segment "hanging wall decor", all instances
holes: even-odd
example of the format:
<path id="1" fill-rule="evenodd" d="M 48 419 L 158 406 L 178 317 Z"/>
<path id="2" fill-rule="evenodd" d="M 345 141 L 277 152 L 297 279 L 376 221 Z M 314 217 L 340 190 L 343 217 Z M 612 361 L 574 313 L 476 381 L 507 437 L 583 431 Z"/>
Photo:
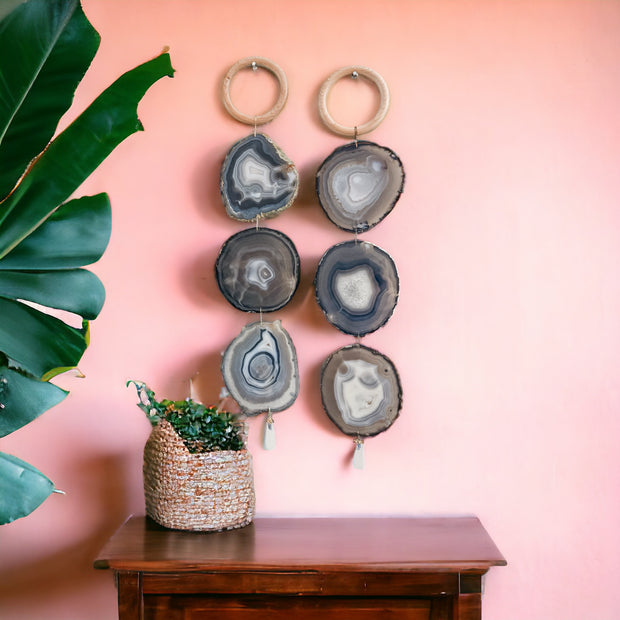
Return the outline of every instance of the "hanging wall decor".
<path id="1" fill-rule="evenodd" d="M 402 399 L 402 392 L 398 375 L 393 363 L 384 355 L 375 350 L 359 344 L 354 344 L 342 348 L 330 355 L 324 363 L 321 370 L 321 393 L 323 408 L 330 419 L 344 434 L 355 437 L 355 447 L 353 457 L 353 466 L 361 470 L 364 465 L 364 445 L 363 438 L 376 435 L 388 429 L 399 415 Z"/>
<path id="2" fill-rule="evenodd" d="M 333 246 L 326 251 L 319 263 L 315 278 L 315 292 L 317 301 L 329 322 L 343 332 L 359 337 L 375 331 L 384 325 L 392 315 L 398 299 L 399 283 L 396 267 L 391 257 L 383 250 L 374 244 L 363 241 L 347 241 Z"/>
<path id="3" fill-rule="evenodd" d="M 242 123 L 253 126 L 253 132 L 233 145 L 225 156 L 220 175 L 220 193 L 227 213 L 232 219 L 243 222 L 254 222 L 255 226 L 232 235 L 221 247 L 215 266 L 216 279 L 220 290 L 227 301 L 238 310 L 260 314 L 260 321 L 248 324 L 223 353 L 221 368 L 226 388 L 244 413 L 251 416 L 267 413 L 262 445 L 267 449 L 275 448 L 275 432 L 272 414 L 291 407 L 300 389 L 296 353 L 292 340 L 279 321 L 263 322 L 263 313 L 278 311 L 290 301 L 299 284 L 300 272 L 299 255 L 291 239 L 280 231 L 258 227 L 262 218 L 273 218 L 292 205 L 298 191 L 298 173 L 293 163 L 273 140 L 263 133 L 257 133 L 257 126 L 271 122 L 282 111 L 288 96 L 288 83 L 283 70 L 271 60 L 261 57 L 248 57 L 238 61 L 228 70 L 222 84 L 222 103 L 231 116 Z M 275 105 L 263 114 L 252 116 L 241 111 L 233 104 L 230 91 L 232 79 L 243 69 L 266 69 L 276 78 L 279 90 Z"/>
<path id="4" fill-rule="evenodd" d="M 294 244 L 285 234 L 269 228 L 245 229 L 230 237 L 221 248 L 215 266 L 217 283 L 223 295 L 235 308 L 249 312 L 269 312 L 279 310 L 289 302 L 298 287 L 300 276 L 300 259 Z"/>
<path id="5" fill-rule="evenodd" d="M 404 174 L 401 161 L 395 153 L 388 148 L 366 141 L 358 141 L 338 147 L 321 165 L 316 176 L 317 195 L 323 210 L 332 222 L 341 229 L 351 232 L 363 232 L 375 226 L 387 216 L 399 199 L 404 183 Z"/>
<path id="6" fill-rule="evenodd" d="M 299 389 L 299 380 L 295 347 L 289 335 L 282 326 L 280 320 L 270 322 L 256 322 L 246 325 L 241 332 L 228 346 L 222 357 L 221 370 L 227 389 L 245 414 L 252 416 L 265 412 L 273 413 L 282 411 L 291 406 L 297 397 Z"/>
<path id="7" fill-rule="evenodd" d="M 298 173 L 296 167 L 275 142 L 265 134 L 255 132 L 256 128 L 273 120 L 282 111 L 288 96 L 288 83 L 283 70 L 271 60 L 260 57 L 252 57 L 239 60 L 228 71 L 222 84 L 222 98 L 224 106 L 231 116 L 241 122 L 255 127 L 253 133 L 235 143 L 226 156 L 221 169 L 220 188 L 222 199 L 230 217 L 240 221 L 250 222 L 265 217 L 274 217 L 293 203 L 298 191 Z M 231 82 L 239 71 L 247 68 L 256 69 L 264 68 L 276 77 L 279 87 L 279 94 L 275 105 L 268 111 L 259 115 L 251 116 L 242 112 L 233 104 L 230 93 Z"/>
<path id="8" fill-rule="evenodd" d="M 328 416 L 343 433 L 354 436 L 374 436 L 389 428 L 399 414 L 402 392 L 398 375 L 393 363 L 384 355 L 375 350 L 360 344 L 353 344 L 342 348 L 330 355 L 324 363 L 321 372 L 322 378 L 321 391 L 323 406 Z"/>
<path id="9" fill-rule="evenodd" d="M 402 391 L 395 367 L 386 356 L 359 343 L 360 338 L 384 326 L 393 314 L 399 295 L 399 280 L 395 264 L 387 252 L 372 243 L 358 240 L 358 235 L 372 229 L 389 215 L 402 194 L 405 176 L 401 161 L 391 149 L 369 141 L 359 141 L 358 137 L 375 129 L 385 118 L 389 105 L 389 91 L 383 78 L 375 71 L 366 67 L 350 66 L 336 71 L 328 77 L 320 89 L 318 102 L 319 114 L 326 127 L 338 135 L 353 138 L 352 142 L 336 148 L 321 164 L 316 174 L 316 190 L 320 205 L 331 222 L 339 228 L 355 234 L 355 239 L 334 245 L 325 252 L 319 263 L 314 283 L 317 302 L 329 322 L 343 332 L 355 336 L 358 341 L 331 354 L 323 364 L 321 372 L 321 391 L 323 407 L 327 415 L 342 432 L 355 438 L 353 466 L 362 470 L 364 464 L 364 437 L 374 436 L 388 429 L 398 416 L 401 408 Z M 334 120 L 328 109 L 328 97 L 335 83 L 346 77 L 368 80 L 378 89 L 380 101 L 378 111 L 371 120 L 360 126 L 344 126 Z"/>

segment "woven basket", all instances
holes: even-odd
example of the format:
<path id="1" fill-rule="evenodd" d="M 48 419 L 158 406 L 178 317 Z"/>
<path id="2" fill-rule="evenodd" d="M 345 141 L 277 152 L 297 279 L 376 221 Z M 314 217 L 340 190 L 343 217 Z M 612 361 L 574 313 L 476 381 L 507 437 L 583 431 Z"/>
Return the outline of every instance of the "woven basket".
<path id="1" fill-rule="evenodd" d="M 251 455 L 247 450 L 231 451 L 219 451 L 191 454 L 168 421 L 162 420 L 153 429 L 144 449 L 143 471 L 146 514 L 162 526 L 173 529 L 200 531 L 215 531 L 243 527 L 251 522 L 254 514 L 255 498 Z"/>

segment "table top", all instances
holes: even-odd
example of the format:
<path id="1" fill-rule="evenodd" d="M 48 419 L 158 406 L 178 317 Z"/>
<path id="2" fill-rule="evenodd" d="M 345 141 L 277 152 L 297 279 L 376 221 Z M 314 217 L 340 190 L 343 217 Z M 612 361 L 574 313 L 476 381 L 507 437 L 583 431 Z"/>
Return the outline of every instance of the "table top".
<path id="1" fill-rule="evenodd" d="M 243 528 L 220 532 L 185 532 L 163 528 L 147 517 L 133 516 L 128 519 L 112 537 L 95 560 L 94 568 L 150 572 L 229 570 L 289 570 L 422 571 L 427 570 L 453 572 L 470 570 L 486 572 L 491 566 L 505 565 L 506 561 L 478 519 L 474 517 L 410 518 L 406 517 L 340 518 L 255 518 L 251 524 Z"/>

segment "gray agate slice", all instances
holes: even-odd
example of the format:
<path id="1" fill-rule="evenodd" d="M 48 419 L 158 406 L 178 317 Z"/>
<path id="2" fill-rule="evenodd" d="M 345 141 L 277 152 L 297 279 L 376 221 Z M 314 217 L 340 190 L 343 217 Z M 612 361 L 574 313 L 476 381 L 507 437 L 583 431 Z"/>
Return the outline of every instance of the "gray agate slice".
<path id="1" fill-rule="evenodd" d="M 288 303 L 298 287 L 300 274 L 300 259 L 292 240 L 281 232 L 267 228 L 244 230 L 230 237 L 223 245 L 216 261 L 215 268 L 217 283 L 223 295 L 235 308 L 250 312 L 270 312 L 280 309 Z"/>
<path id="2" fill-rule="evenodd" d="M 324 254 L 319 263 L 315 278 L 315 292 L 317 301 L 329 322 L 345 333 L 357 336 L 362 336 L 377 330 L 385 324 L 392 315 L 398 299 L 399 291 L 399 280 L 395 264 L 386 252 L 374 244 L 358 241 L 348 241 L 333 246 Z"/>
<path id="3" fill-rule="evenodd" d="M 282 327 L 280 321 L 270 322 L 257 322 L 246 325 L 241 332 L 229 345 L 223 355 L 221 369 L 226 388 L 246 415 L 256 415 L 267 411 L 278 412 L 290 407 L 296 399 L 299 391 L 299 378 L 295 348 L 289 335 Z"/>
<path id="4" fill-rule="evenodd" d="M 340 349 L 329 356 L 322 366 L 321 375 L 321 393 L 324 410 L 333 423 L 345 434 L 356 436 L 374 436 L 388 429 L 399 415 L 402 402 L 402 390 L 397 372 L 392 362 L 385 356 L 377 351 L 359 344 L 355 344 Z"/>
<path id="5" fill-rule="evenodd" d="M 298 173 L 293 163 L 269 137 L 259 133 L 242 139 L 234 144 L 229 151 L 222 165 L 220 181 L 220 192 L 228 214 L 231 218 L 241 221 L 252 221 L 260 217 L 273 217 L 291 205 L 296 197 L 298 189 Z"/>
<path id="6" fill-rule="evenodd" d="M 352 232 L 363 232 L 375 226 L 389 214 L 398 200 L 403 190 L 405 174 L 401 161 L 391 149 L 366 141 L 359 141 L 344 145 L 336 149 L 321 165 L 316 176 L 316 188 L 319 201 L 325 213 L 334 224 L 344 230 Z"/>

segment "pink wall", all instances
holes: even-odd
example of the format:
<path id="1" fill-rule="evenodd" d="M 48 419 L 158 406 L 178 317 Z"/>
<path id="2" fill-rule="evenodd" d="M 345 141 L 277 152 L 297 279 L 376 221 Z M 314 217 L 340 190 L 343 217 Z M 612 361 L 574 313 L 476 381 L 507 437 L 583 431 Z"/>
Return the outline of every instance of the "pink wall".
<path id="1" fill-rule="evenodd" d="M 230 308 L 218 292 L 211 267 L 222 242 L 242 226 L 226 217 L 218 195 L 219 164 L 229 146 L 250 131 L 224 114 L 217 93 L 225 69 L 242 56 L 260 53 L 280 63 L 290 79 L 290 99 L 282 115 L 266 129 L 296 163 L 303 177 L 298 204 L 269 224 L 293 238 L 302 257 L 303 282 L 292 304 L 278 314 L 297 345 L 302 388 L 294 408 L 277 416 L 278 448 L 270 453 L 260 448 L 261 420 L 252 421 L 250 447 L 254 455 L 258 512 L 262 515 L 478 514 L 510 563 L 489 573 L 484 608 L 488 620 L 613 620 L 620 617 L 619 554 L 620 319 L 620 173 L 620 2 L 592 0 L 496 1 L 317 0 L 311 1 L 83 0 L 86 12 L 103 37 L 102 46 L 77 96 L 78 109 L 123 71 L 170 45 L 176 77 L 156 84 L 139 107 L 146 131 L 125 142 L 83 187 L 83 192 L 108 191 L 113 204 L 114 230 L 108 252 L 96 267 L 109 293 L 104 311 L 92 327 L 92 344 L 80 365 L 87 379 L 61 378 L 72 394 L 63 404 L 1 443 L 3 449 L 37 464 L 68 495 L 51 497 L 36 513 L 0 530 L 0 617 L 98 620 L 115 617 L 115 593 L 111 575 L 89 568 L 101 544 L 129 513 L 142 513 L 141 450 L 150 428 L 124 384 L 129 377 L 147 380 L 162 396 L 185 397 L 188 377 L 199 370 L 198 393 L 207 402 L 218 397 L 220 352 L 251 317 Z M 330 426 L 322 411 L 318 391 L 319 366 L 329 353 L 352 340 L 329 326 L 315 304 L 311 283 L 319 256 L 332 244 L 350 237 L 327 222 L 312 192 L 316 166 L 342 139 L 329 133 L 317 119 L 316 96 L 320 84 L 335 68 L 354 63 L 370 65 L 384 76 L 393 94 L 388 118 L 369 138 L 398 152 L 407 172 L 405 193 L 393 213 L 365 237 L 391 252 L 400 271 L 401 297 L 392 321 L 363 341 L 388 355 L 398 367 L 404 388 L 404 410 L 391 430 L 367 442 L 366 470 L 352 470 L 348 464 L 352 443 Z M 334 103 L 334 112 L 351 125 L 370 109 L 370 97 L 355 110 Z M 253 85 L 234 91 L 242 106 Z"/>

